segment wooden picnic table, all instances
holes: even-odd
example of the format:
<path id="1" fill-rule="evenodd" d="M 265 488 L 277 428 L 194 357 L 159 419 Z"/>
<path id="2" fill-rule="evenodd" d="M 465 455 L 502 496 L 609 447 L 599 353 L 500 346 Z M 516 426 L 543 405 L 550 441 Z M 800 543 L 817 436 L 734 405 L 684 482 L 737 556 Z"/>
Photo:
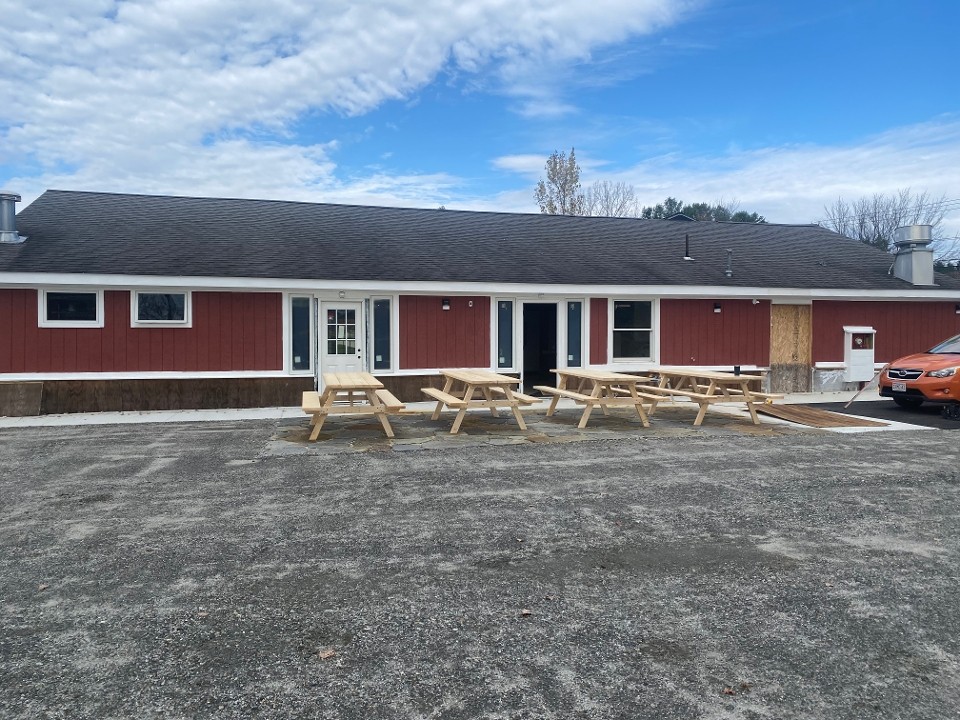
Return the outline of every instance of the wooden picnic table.
<path id="1" fill-rule="evenodd" d="M 600 407 L 604 414 L 608 416 L 610 407 L 634 407 L 644 426 L 649 427 L 648 416 L 643 407 L 644 400 L 655 403 L 657 399 L 638 390 L 637 385 L 651 382 L 652 378 L 641 375 L 630 375 L 606 370 L 575 368 L 552 369 L 558 376 L 558 387 L 534 386 L 537 390 L 553 396 L 546 416 L 553 415 L 561 397 L 570 399 L 585 406 L 578 425 L 581 429 L 585 427 L 595 407 Z"/>
<path id="2" fill-rule="evenodd" d="M 743 403 L 748 411 L 754 424 L 761 424 L 754 406 L 756 403 L 784 396 L 752 391 L 749 384 L 759 378 L 755 375 L 713 371 L 682 367 L 654 367 L 647 371 L 660 377 L 659 385 L 648 388 L 647 393 L 660 396 L 653 401 L 649 414 L 653 415 L 659 401 L 679 397 L 685 397 L 699 405 L 699 411 L 694 422 L 694 426 L 700 426 L 707 411 L 712 405 L 723 403 Z"/>
<path id="3" fill-rule="evenodd" d="M 429 388 L 421 388 L 424 394 L 438 402 L 430 419 L 437 420 L 445 406 L 459 410 L 451 429 L 451 434 L 458 433 L 467 410 L 471 408 L 488 408 L 494 417 L 498 417 L 498 408 L 510 408 L 521 430 L 527 430 L 518 406 L 532 404 L 538 402 L 535 398 L 516 392 L 512 387 L 520 383 L 519 379 L 483 369 L 447 369 L 439 371 L 445 380 L 443 389 Z M 478 392 L 482 395 L 484 399 L 473 399 Z M 455 390 L 456 383 L 464 386 L 459 390 Z"/>
<path id="4" fill-rule="evenodd" d="M 388 438 L 395 436 L 386 414 L 400 412 L 405 406 L 371 374 L 366 372 L 323 373 L 324 390 L 322 394 L 310 391 L 303 393 L 302 410 L 311 416 L 312 432 L 309 439 L 315 442 L 328 415 L 372 414 L 379 419 Z"/>

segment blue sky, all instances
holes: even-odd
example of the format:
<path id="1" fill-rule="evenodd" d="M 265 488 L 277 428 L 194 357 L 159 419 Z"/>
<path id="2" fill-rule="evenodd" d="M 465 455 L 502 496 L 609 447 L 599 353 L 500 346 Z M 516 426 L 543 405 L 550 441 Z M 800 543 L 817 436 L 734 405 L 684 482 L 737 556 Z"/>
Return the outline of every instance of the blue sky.
<path id="1" fill-rule="evenodd" d="M 756 0 L 455 0 L 282 1 L 222 0 L 37 0 L 25 8 L 0 0 L 6 27 L 0 45 L 0 187 L 34 198 L 46 188 L 225 196 L 536 212 L 533 190 L 549 152 L 576 147 L 585 186 L 602 179 L 629 183 L 647 205 L 671 195 L 689 201 L 733 200 L 773 221 L 804 222 L 819 219 L 827 202 L 904 188 L 960 199 L 960 85 L 954 35 L 960 24 L 960 3 L 947 1 L 767 2 Z M 946 222 L 950 235 L 960 231 L 960 201 Z"/>

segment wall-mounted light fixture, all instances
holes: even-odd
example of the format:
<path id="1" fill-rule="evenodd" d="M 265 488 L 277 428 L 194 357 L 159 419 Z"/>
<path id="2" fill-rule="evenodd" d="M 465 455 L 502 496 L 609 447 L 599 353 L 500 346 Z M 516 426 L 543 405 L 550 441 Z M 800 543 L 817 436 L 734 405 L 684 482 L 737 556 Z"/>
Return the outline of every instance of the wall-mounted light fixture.
<path id="1" fill-rule="evenodd" d="M 758 305 L 760 301 L 757 299 L 753 299 L 752 302 L 753 305 Z"/>
<path id="2" fill-rule="evenodd" d="M 344 299 L 346 294 L 345 291 L 342 290 L 338 292 L 338 296 L 340 299 Z"/>
<path id="3" fill-rule="evenodd" d="M 955 312 L 958 314 L 960 314 L 960 303 L 959 303 L 955 305 Z"/>
<path id="4" fill-rule="evenodd" d="M 474 306 L 474 302 L 473 300 L 469 300 L 468 303 L 468 307 L 472 307 L 471 308 Z"/>
<path id="5" fill-rule="evenodd" d="M 721 304 L 719 303 L 714 303 L 713 310 L 714 313 L 720 313 L 722 309 Z"/>
<path id="6" fill-rule="evenodd" d="M 450 300 L 449 298 L 443 298 L 441 302 L 441 306 L 443 311 L 448 311 L 451 309 L 451 305 Z"/>

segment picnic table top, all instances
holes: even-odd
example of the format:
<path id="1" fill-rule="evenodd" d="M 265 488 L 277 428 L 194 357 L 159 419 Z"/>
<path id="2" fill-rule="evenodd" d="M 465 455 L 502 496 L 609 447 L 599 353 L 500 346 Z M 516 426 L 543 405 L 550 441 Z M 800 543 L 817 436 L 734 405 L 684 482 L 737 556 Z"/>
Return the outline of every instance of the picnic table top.
<path id="1" fill-rule="evenodd" d="M 519 384 L 520 380 L 514 377 L 503 375 L 484 369 L 476 369 L 461 368 L 457 369 L 444 369 L 440 371 L 441 375 L 471 385 L 504 385 Z"/>
<path id="2" fill-rule="evenodd" d="M 366 372 L 338 372 L 336 373 L 323 373 L 323 377 L 325 389 L 338 391 L 343 390 L 358 390 L 381 389 L 385 386 L 371 374 Z"/>
<path id="3" fill-rule="evenodd" d="M 650 376 L 642 375 L 634 375 L 605 370 L 582 368 L 558 368 L 550 371 L 559 374 L 602 382 L 617 383 L 632 383 L 647 382 L 651 380 Z"/>
<path id="4" fill-rule="evenodd" d="M 684 377 L 695 378 L 714 381 L 724 383 L 734 383 L 745 382 L 758 379 L 761 376 L 744 373 L 737 375 L 731 372 L 727 372 L 706 370 L 700 370 L 695 368 L 673 367 L 654 367 L 649 369 L 649 372 L 662 376 L 675 377 Z"/>

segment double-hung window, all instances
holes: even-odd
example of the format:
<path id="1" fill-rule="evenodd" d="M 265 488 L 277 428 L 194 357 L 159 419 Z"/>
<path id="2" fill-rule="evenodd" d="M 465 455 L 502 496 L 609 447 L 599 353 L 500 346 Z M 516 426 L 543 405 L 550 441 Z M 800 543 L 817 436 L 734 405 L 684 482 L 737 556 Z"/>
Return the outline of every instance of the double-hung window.
<path id="1" fill-rule="evenodd" d="M 652 354 L 652 303 L 648 301 L 631 301 L 615 300 L 614 304 L 613 317 L 613 360 L 649 359 Z"/>

